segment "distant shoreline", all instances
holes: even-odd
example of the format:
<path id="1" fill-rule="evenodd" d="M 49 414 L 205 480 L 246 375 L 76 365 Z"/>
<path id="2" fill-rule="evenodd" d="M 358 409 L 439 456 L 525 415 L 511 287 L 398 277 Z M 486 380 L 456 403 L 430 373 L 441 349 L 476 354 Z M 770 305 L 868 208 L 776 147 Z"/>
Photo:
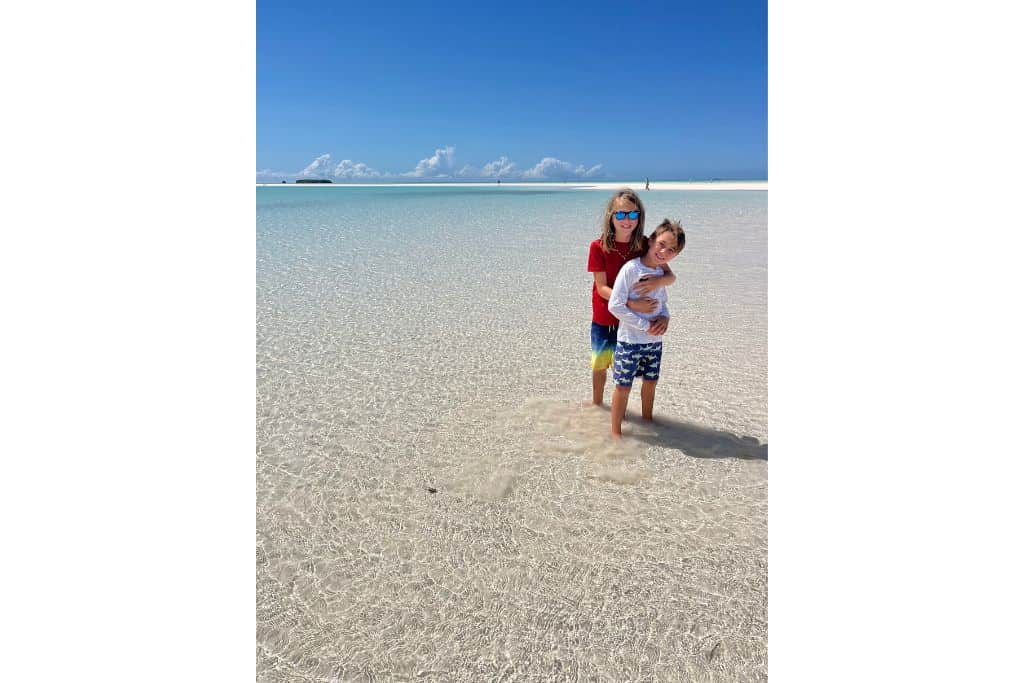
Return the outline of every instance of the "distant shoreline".
<path id="1" fill-rule="evenodd" d="M 563 182 L 559 181 L 541 182 L 449 182 L 395 183 L 297 183 L 293 182 L 257 183 L 256 187 L 312 187 L 355 188 L 378 187 L 466 187 L 499 189 L 508 187 L 521 188 L 560 188 L 582 190 L 612 190 L 625 187 L 638 191 L 645 191 L 645 181 L 606 182 Z M 650 186 L 651 191 L 666 190 L 741 190 L 768 191 L 768 180 L 722 180 L 718 181 L 651 181 Z"/>

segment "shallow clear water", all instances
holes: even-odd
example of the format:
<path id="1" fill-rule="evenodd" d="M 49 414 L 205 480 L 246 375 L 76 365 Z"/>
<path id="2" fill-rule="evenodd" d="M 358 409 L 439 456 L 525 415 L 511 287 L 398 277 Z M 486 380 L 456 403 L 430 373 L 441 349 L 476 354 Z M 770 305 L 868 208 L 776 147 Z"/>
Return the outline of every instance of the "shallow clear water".
<path id="1" fill-rule="evenodd" d="M 679 281 L 668 290 L 671 313 L 652 427 L 629 417 L 622 444 L 608 441 L 608 410 L 590 407 L 588 243 L 595 238 L 608 192 L 566 188 L 257 188 L 257 668 L 260 681 L 430 678 L 452 680 L 596 677 L 611 680 L 693 677 L 765 679 L 767 650 L 767 192 L 644 191 L 648 232 L 666 215 L 683 221 L 688 246 L 673 263 Z"/>

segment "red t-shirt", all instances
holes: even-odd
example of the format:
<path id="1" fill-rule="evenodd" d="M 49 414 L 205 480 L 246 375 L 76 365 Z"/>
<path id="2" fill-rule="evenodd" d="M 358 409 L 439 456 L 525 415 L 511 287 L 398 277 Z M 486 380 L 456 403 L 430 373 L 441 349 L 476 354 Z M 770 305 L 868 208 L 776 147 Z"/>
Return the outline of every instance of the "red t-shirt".
<path id="1" fill-rule="evenodd" d="M 606 275 L 606 282 L 609 287 L 613 286 L 618 273 L 624 264 L 640 254 L 629 252 L 629 242 L 614 242 L 614 249 L 610 252 L 605 252 L 602 247 L 601 240 L 597 238 L 589 246 L 588 273 L 605 271 Z M 608 302 L 598 293 L 596 283 L 592 283 L 592 304 L 593 312 L 592 321 L 600 325 L 619 325 L 619 320 L 608 311 Z"/>

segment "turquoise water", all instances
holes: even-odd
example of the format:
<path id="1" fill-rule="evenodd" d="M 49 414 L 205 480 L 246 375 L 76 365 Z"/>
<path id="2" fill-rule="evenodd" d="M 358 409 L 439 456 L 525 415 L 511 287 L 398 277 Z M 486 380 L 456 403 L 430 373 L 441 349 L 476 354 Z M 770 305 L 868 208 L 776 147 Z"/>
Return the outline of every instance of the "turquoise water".
<path id="1" fill-rule="evenodd" d="M 642 191 L 649 231 L 665 216 L 683 221 L 688 246 L 672 264 L 680 279 L 668 290 L 673 319 L 667 334 L 653 429 L 627 419 L 624 444 L 608 442 L 608 411 L 589 407 L 590 274 L 586 272 L 587 246 L 597 233 L 608 192 L 567 188 L 257 187 L 257 561 L 258 669 L 260 680 L 347 680 L 360 676 L 404 679 L 431 670 L 441 679 L 470 680 L 512 670 L 527 681 L 560 671 L 614 680 L 711 676 L 762 680 L 766 674 L 767 544 L 767 386 L 767 191 Z"/>

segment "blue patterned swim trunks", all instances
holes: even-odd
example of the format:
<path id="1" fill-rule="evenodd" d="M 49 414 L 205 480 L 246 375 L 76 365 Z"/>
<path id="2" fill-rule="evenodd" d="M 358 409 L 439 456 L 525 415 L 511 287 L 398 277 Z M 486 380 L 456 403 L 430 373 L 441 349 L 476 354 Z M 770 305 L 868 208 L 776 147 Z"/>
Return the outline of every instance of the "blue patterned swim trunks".
<path id="1" fill-rule="evenodd" d="M 635 377 L 639 376 L 646 380 L 658 380 L 660 375 L 660 366 L 662 354 L 662 343 L 634 344 L 618 342 L 614 354 L 613 373 L 614 383 L 618 386 L 631 387 Z"/>

